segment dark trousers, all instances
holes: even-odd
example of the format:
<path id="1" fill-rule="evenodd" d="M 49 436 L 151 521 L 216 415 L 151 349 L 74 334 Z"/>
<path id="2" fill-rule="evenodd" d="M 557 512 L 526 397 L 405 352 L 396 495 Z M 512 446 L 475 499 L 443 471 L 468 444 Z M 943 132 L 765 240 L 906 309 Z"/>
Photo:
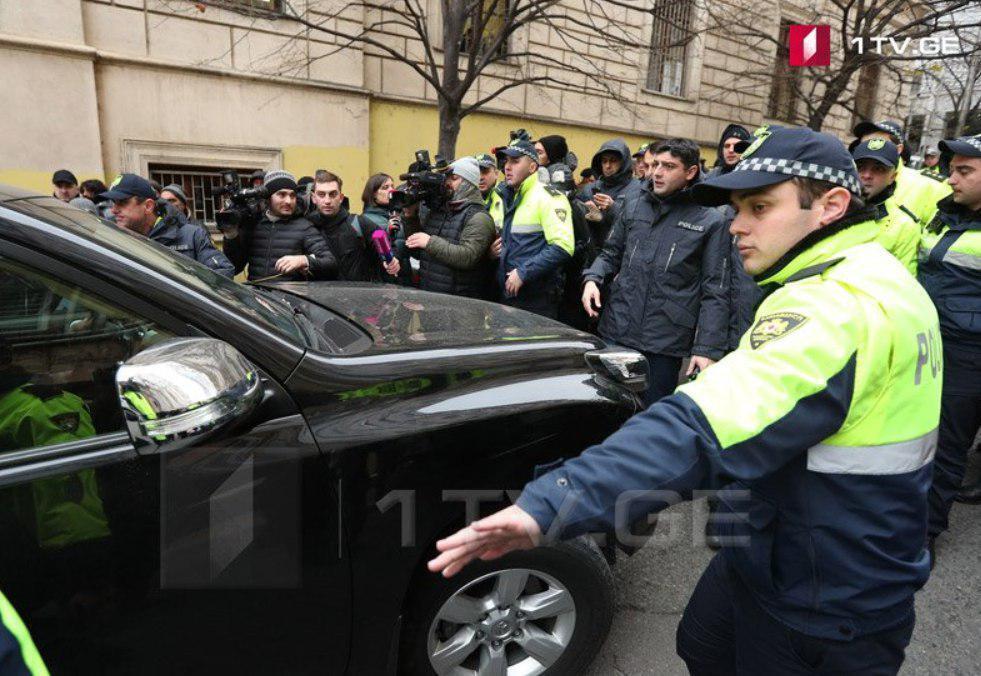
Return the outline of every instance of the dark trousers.
<path id="1" fill-rule="evenodd" d="M 949 511 L 964 478 L 967 456 L 981 425 L 981 394 L 958 394 L 957 382 L 948 382 L 946 378 L 958 378 L 948 370 L 945 374 L 944 389 L 941 402 L 941 417 L 939 426 L 938 445 L 933 465 L 933 479 L 929 494 L 929 536 L 934 537 L 947 530 Z M 976 377 L 977 371 L 967 373 Z"/>
<path id="2" fill-rule="evenodd" d="M 847 674 L 881 676 L 896 674 L 904 659 L 904 651 L 912 636 L 914 617 L 893 629 L 842 642 L 808 636 L 787 627 L 765 612 L 739 577 L 720 554 L 712 560 L 696 586 L 677 630 L 676 649 L 692 676 L 727 676 L 738 674 L 757 676 L 795 674 Z"/>
<path id="3" fill-rule="evenodd" d="M 670 395 L 678 385 L 682 358 L 663 355 L 646 352 L 642 352 L 647 359 L 648 365 L 648 387 L 644 395 L 644 405 L 649 406 L 666 396 Z"/>
<path id="4" fill-rule="evenodd" d="M 520 291 L 517 297 L 502 296 L 500 303 L 513 307 L 537 314 L 552 319 L 558 319 L 559 299 L 556 293 L 539 292 L 532 295 L 524 295 Z"/>

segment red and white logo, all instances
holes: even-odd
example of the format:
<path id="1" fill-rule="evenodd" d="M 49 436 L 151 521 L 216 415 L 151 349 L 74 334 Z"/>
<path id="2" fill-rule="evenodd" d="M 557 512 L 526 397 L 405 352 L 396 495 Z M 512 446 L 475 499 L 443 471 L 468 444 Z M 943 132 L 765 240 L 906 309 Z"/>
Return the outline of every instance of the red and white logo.
<path id="1" fill-rule="evenodd" d="M 788 35 L 789 65 L 796 67 L 829 66 L 831 61 L 830 37 L 831 33 L 829 25 L 790 25 Z"/>

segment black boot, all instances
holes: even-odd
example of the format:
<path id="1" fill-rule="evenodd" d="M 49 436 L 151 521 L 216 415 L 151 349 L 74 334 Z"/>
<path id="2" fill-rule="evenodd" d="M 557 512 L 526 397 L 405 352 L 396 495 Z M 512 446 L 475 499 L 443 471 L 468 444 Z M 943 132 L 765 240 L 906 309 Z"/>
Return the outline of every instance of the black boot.
<path id="1" fill-rule="evenodd" d="M 969 504 L 977 504 L 981 503 L 981 477 L 972 483 L 962 485 L 955 499 L 958 502 Z"/>

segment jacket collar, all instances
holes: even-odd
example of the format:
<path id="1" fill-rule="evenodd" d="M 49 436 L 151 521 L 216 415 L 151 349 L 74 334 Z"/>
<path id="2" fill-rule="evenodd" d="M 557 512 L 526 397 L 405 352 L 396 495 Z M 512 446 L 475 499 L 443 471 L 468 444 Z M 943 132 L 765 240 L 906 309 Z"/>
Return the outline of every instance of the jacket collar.
<path id="1" fill-rule="evenodd" d="M 176 239 L 179 223 L 170 217 L 159 217 L 147 235 L 149 239 L 162 242 Z"/>
<path id="2" fill-rule="evenodd" d="M 894 195 L 896 188 L 896 183 L 895 181 L 874 197 L 866 200 L 866 203 L 870 205 L 877 205 L 882 204 L 887 200 Z"/>
<path id="3" fill-rule="evenodd" d="M 951 194 L 937 202 L 938 214 L 944 223 L 953 227 L 957 227 L 970 230 L 981 229 L 981 210 L 975 211 L 969 211 L 965 206 L 955 203 Z"/>
<path id="4" fill-rule="evenodd" d="M 771 285 L 782 285 L 793 275 L 809 267 L 832 260 L 845 250 L 874 240 L 878 233 L 878 227 L 874 219 L 874 210 L 864 207 L 834 223 L 810 233 L 795 245 L 766 271 L 754 276 L 754 280 L 761 286 Z"/>

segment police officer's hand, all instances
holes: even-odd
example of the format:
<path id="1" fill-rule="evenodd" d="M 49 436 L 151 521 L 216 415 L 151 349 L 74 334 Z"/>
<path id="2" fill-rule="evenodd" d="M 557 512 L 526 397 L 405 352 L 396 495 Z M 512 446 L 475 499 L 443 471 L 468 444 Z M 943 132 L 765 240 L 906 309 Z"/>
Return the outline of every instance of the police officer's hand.
<path id="1" fill-rule="evenodd" d="M 275 264 L 275 272 L 282 274 L 290 274 L 298 271 L 302 272 L 307 270 L 309 266 L 309 261 L 306 255 L 287 255 L 278 259 Z"/>
<path id="2" fill-rule="evenodd" d="M 384 264 L 385 271 L 392 276 L 397 276 L 400 271 L 400 263 L 398 258 L 394 258 L 389 262 Z"/>
<path id="3" fill-rule="evenodd" d="M 508 274 L 505 280 L 505 292 L 509 297 L 513 297 L 517 296 L 523 283 L 523 281 L 518 273 L 517 269 L 512 269 Z"/>
<path id="4" fill-rule="evenodd" d="M 502 239 L 499 237 L 497 237 L 492 244 L 489 251 L 489 255 L 491 259 L 499 259 L 501 254 L 502 246 Z"/>
<path id="5" fill-rule="evenodd" d="M 419 249 L 424 249 L 428 246 L 431 236 L 428 234 L 419 232 L 421 233 L 415 233 L 409 236 L 406 240 L 406 245 L 408 248 Z"/>
<path id="6" fill-rule="evenodd" d="M 439 556 L 427 562 L 430 572 L 442 572 L 444 577 L 451 577 L 473 559 L 491 560 L 515 550 L 532 548 L 540 544 L 542 536 L 541 530 L 536 521 L 526 512 L 513 505 L 474 523 L 437 543 L 437 549 L 441 552 Z"/>
<path id="7" fill-rule="evenodd" d="M 691 358 L 685 374 L 686 376 L 690 376 L 695 373 L 704 371 L 716 362 L 716 361 L 706 357 L 694 355 Z"/>
<path id="8" fill-rule="evenodd" d="M 587 315 L 591 318 L 595 318 L 599 316 L 601 305 L 601 294 L 598 285 L 593 281 L 588 281 L 584 286 L 582 298 L 582 303 Z"/>

